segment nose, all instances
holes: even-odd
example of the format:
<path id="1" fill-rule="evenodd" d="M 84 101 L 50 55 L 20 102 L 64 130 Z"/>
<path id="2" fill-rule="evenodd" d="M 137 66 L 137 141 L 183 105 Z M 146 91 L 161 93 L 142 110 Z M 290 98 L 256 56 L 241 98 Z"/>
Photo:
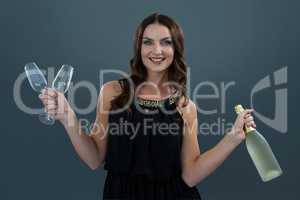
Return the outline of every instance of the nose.
<path id="1" fill-rule="evenodd" d="M 155 44 L 153 49 L 153 53 L 156 54 L 161 54 L 162 53 L 162 49 L 160 44 Z"/>

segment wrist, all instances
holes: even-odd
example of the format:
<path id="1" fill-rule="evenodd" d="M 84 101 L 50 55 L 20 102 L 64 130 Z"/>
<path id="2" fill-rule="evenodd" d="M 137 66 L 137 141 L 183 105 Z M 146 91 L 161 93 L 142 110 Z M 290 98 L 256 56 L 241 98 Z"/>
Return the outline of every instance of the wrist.
<path id="1" fill-rule="evenodd" d="M 68 111 L 64 113 L 62 118 L 58 120 L 65 126 L 65 127 L 70 126 L 74 124 L 76 120 L 76 115 L 74 111 L 70 108 L 67 110 Z"/>
<path id="2" fill-rule="evenodd" d="M 225 135 L 224 140 L 227 144 L 234 148 L 236 148 L 243 140 L 242 138 L 238 137 L 236 137 L 234 132 L 231 131 L 229 132 Z"/>

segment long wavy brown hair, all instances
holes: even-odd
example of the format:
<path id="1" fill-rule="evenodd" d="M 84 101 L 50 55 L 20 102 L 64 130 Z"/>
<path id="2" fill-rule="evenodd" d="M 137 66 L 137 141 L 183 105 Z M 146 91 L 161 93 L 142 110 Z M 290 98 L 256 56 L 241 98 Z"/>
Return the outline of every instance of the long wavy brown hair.
<path id="1" fill-rule="evenodd" d="M 165 26 L 169 29 L 173 43 L 174 53 L 174 58 L 172 64 L 168 68 L 167 77 L 167 81 L 171 82 L 175 82 L 177 87 L 173 89 L 175 89 L 181 98 L 183 96 L 185 100 L 183 105 L 185 106 L 187 101 L 187 90 L 186 86 L 187 80 L 187 66 L 185 62 L 184 53 L 184 37 L 183 32 L 180 26 L 173 19 L 168 16 L 157 13 L 154 13 L 145 18 L 139 25 L 136 31 L 134 41 L 134 55 L 130 62 L 130 73 L 129 77 L 118 80 L 121 86 L 122 90 L 121 94 L 114 99 L 111 103 L 111 108 L 114 109 L 121 108 L 130 101 L 130 95 L 135 93 L 137 87 L 146 80 L 147 76 L 147 70 L 142 61 L 141 54 L 141 50 L 143 34 L 145 30 L 148 25 L 157 23 L 161 25 Z M 177 98 L 176 103 L 177 105 L 179 98 Z M 133 87 L 129 87 L 132 85 L 133 83 Z"/>

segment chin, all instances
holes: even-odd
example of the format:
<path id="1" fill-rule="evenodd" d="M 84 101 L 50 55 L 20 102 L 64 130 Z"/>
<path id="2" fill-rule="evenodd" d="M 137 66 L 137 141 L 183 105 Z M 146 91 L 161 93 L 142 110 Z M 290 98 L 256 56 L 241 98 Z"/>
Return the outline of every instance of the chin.
<path id="1" fill-rule="evenodd" d="M 154 65 L 153 63 L 149 63 L 148 62 L 144 63 L 144 64 L 147 70 L 154 72 L 163 72 L 165 71 L 170 67 L 171 63 L 170 64 L 168 63 L 163 63 L 160 65 Z"/>
<path id="2" fill-rule="evenodd" d="M 169 66 L 146 66 L 146 69 L 149 71 L 158 73 L 159 72 L 166 72 L 164 71 L 168 70 Z"/>

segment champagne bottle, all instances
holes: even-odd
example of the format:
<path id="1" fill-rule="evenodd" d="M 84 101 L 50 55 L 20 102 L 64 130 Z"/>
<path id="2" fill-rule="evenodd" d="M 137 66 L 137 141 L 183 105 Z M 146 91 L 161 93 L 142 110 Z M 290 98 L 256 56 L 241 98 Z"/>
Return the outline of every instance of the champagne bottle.
<path id="1" fill-rule="evenodd" d="M 281 175 L 282 171 L 277 160 L 272 151 L 270 147 L 270 146 L 266 140 L 255 128 L 246 126 L 244 128 L 246 135 L 246 146 L 250 156 L 262 180 L 265 182 L 269 181 Z M 239 114 L 244 111 L 243 107 L 241 105 L 237 105 L 236 107 L 235 105 L 235 111 L 238 115 Z"/>

